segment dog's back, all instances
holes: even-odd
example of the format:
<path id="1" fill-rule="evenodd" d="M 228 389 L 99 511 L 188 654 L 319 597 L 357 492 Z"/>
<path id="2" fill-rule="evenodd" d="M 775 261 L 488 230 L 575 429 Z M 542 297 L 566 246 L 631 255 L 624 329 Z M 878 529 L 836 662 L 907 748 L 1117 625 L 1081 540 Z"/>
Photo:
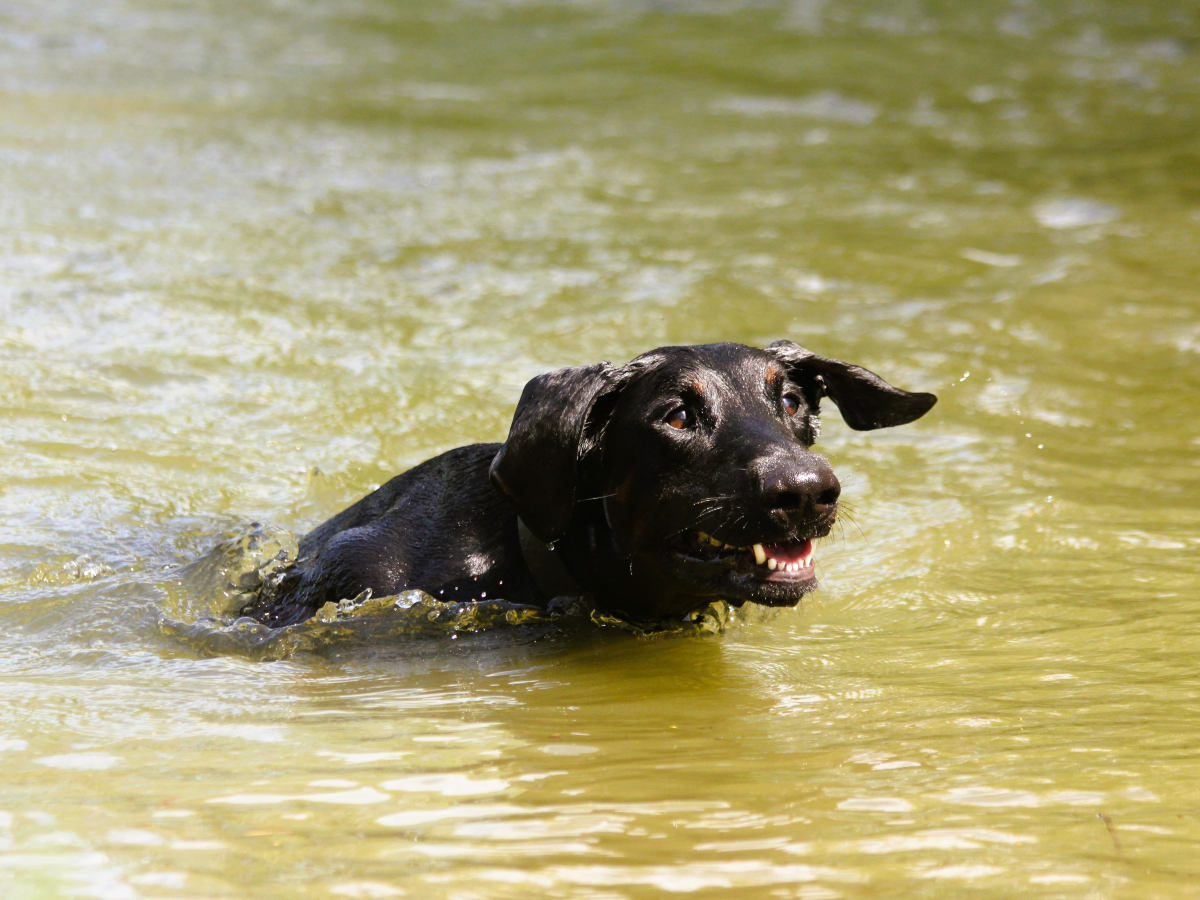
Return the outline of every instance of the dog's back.
<path id="1" fill-rule="evenodd" d="M 276 626 L 303 621 L 327 602 L 354 597 L 369 588 L 376 597 L 419 586 L 444 599 L 466 601 L 500 596 L 518 602 L 532 599 L 532 584 L 523 578 L 515 508 L 489 479 L 488 469 L 501 444 L 476 444 L 452 449 L 399 475 L 307 534 L 300 542 L 298 560 L 277 583 L 266 587 L 257 602 L 243 613 Z M 505 584 L 501 573 L 512 573 Z"/>

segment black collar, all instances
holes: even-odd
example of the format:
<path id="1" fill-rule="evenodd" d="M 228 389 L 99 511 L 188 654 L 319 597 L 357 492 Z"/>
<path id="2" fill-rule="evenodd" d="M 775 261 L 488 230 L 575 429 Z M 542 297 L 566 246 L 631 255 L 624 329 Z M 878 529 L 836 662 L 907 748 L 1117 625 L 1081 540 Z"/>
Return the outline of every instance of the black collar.
<path id="1" fill-rule="evenodd" d="M 537 587 L 549 599 L 564 596 L 582 596 L 584 593 L 570 573 L 552 545 L 542 542 L 518 516 L 517 524 L 522 554 Z"/>

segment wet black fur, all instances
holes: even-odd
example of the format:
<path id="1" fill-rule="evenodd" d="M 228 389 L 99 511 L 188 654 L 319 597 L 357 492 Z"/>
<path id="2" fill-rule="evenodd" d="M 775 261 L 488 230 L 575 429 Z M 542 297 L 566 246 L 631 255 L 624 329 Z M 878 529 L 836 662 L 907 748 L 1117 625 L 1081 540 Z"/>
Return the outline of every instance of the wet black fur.
<path id="1" fill-rule="evenodd" d="M 792 342 L 779 341 L 764 350 L 730 344 L 659 348 L 619 367 L 604 363 L 546 373 L 526 384 L 505 444 L 478 444 L 453 449 L 398 476 L 302 538 L 297 562 L 245 612 L 274 626 L 304 621 L 326 602 L 355 597 L 368 589 L 377 597 L 417 588 L 446 601 L 474 601 L 485 597 L 542 606 L 548 602 L 525 561 L 518 534 L 518 514 L 535 536 L 551 544 L 575 581 L 600 608 L 642 621 L 681 616 L 715 599 L 791 606 L 816 585 L 769 584 L 744 565 L 722 567 L 680 554 L 680 537 L 700 528 L 732 544 L 813 539 L 827 534 L 836 514 L 838 485 L 826 460 L 809 449 L 817 434 L 820 399 L 829 396 L 852 428 L 863 430 L 899 425 L 920 417 L 937 401 L 933 395 L 901 392 L 867 370 L 815 355 Z M 666 421 L 681 407 L 689 412 L 688 426 L 677 430 Z M 783 397 L 795 398 L 800 410 L 789 416 Z"/>

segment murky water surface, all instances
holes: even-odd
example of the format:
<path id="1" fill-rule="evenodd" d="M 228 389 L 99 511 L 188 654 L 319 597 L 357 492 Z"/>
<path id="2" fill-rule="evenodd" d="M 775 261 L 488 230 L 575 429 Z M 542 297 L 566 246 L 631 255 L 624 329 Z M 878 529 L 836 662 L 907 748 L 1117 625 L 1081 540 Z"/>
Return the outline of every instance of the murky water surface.
<path id="1" fill-rule="evenodd" d="M 0 16 L 0 890 L 5 898 L 641 898 L 672 894 L 777 898 L 973 897 L 1164 898 L 1200 893 L 1200 9 L 1195 2 L 647 2 L 3 0 Z M 401 470 L 451 445 L 502 438 L 523 381 L 548 367 L 628 357 L 661 343 L 782 338 L 864 365 L 943 400 L 924 421 L 892 432 L 856 434 L 829 416 L 822 444 L 848 488 L 845 528 L 817 550 L 825 587 L 799 609 L 644 638 L 580 615 L 530 622 L 502 607 L 447 611 L 418 597 L 276 634 L 228 621 L 235 585 L 297 535 Z"/>

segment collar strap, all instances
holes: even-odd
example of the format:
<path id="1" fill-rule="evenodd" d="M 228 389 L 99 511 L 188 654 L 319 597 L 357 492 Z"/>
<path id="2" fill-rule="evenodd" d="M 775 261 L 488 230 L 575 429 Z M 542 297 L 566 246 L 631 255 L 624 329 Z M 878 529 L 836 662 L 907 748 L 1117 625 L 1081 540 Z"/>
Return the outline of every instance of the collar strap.
<path id="1" fill-rule="evenodd" d="M 549 599 L 564 596 L 580 596 L 584 594 L 553 547 L 539 539 L 518 516 L 517 525 L 522 555 L 537 587 Z"/>

